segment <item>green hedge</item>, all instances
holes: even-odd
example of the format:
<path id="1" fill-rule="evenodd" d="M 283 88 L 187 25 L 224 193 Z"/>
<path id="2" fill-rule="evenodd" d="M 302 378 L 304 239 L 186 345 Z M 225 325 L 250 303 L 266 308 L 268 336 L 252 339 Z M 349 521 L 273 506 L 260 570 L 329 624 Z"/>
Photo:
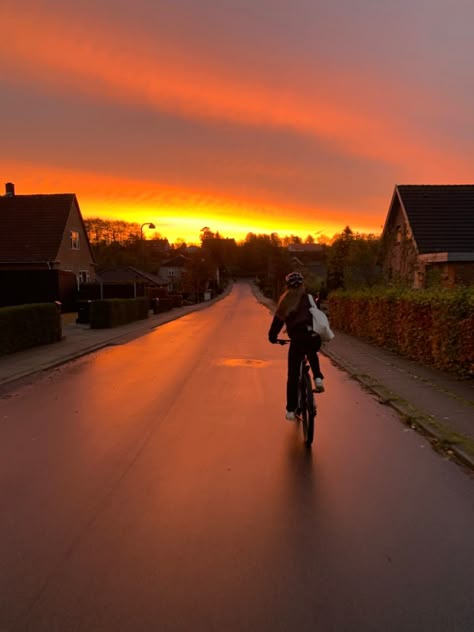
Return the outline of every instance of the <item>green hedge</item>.
<path id="1" fill-rule="evenodd" d="M 0 308 L 0 356 L 36 346 L 60 341 L 62 336 L 61 319 L 61 313 L 55 303 L 38 303 L 7 307 Z"/>
<path id="2" fill-rule="evenodd" d="M 95 300 L 90 303 L 90 324 L 91 328 L 108 328 L 120 326 L 140 319 L 148 318 L 149 311 L 148 306 L 148 299 L 144 297 L 129 299 L 113 299 Z"/>
<path id="3" fill-rule="evenodd" d="M 394 351 L 411 359 L 443 369 L 464 376 L 474 376 L 474 288 L 419 290 L 411 290 L 372 288 L 365 290 L 332 292 L 329 298 L 329 307 L 331 324 L 334 328 L 365 339 Z"/>

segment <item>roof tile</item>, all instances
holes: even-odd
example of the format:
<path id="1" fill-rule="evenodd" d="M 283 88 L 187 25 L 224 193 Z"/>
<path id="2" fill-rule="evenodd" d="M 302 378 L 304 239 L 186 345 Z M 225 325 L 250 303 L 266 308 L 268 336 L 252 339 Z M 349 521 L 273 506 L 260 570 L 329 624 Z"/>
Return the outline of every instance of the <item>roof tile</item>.
<path id="1" fill-rule="evenodd" d="M 463 253 L 474 252 L 474 185 L 398 185 L 397 189 L 402 200 L 420 254 L 424 254 L 440 252 Z"/>
<path id="2" fill-rule="evenodd" d="M 46 194 L 42 195 L 26 195 L 0 196 L 0 262 L 26 262 L 53 261 L 57 255 L 68 216 L 75 198 L 75 194 Z"/>

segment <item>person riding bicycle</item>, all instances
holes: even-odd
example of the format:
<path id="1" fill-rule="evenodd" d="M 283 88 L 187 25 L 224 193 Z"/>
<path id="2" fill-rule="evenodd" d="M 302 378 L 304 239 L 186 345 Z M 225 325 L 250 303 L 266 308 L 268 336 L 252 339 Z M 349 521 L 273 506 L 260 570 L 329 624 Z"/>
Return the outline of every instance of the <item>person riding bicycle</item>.
<path id="1" fill-rule="evenodd" d="M 295 420 L 295 411 L 297 407 L 298 391 L 299 368 L 305 354 L 310 364 L 315 384 L 315 392 L 321 392 L 325 390 L 323 382 L 324 377 L 320 369 L 318 353 L 321 346 L 321 337 L 312 330 L 312 316 L 309 310 L 311 306 L 304 283 L 304 277 L 298 272 L 291 272 L 285 278 L 287 288 L 280 298 L 268 334 L 269 341 L 273 344 L 277 343 L 278 335 L 285 324 L 290 341 L 288 356 L 286 420 Z"/>

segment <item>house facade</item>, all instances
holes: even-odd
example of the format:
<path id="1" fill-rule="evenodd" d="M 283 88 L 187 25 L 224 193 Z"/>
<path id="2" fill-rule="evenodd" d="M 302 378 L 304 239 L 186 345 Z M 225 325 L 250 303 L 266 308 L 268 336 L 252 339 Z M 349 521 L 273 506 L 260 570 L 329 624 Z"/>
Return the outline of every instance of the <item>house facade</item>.
<path id="1" fill-rule="evenodd" d="M 293 266 L 303 267 L 315 277 L 324 283 L 327 281 L 327 273 L 326 248 L 323 244 L 309 243 L 293 243 L 288 245 L 287 250 L 292 262 Z"/>
<path id="2" fill-rule="evenodd" d="M 445 287 L 474 284 L 474 185 L 397 185 L 394 191 L 382 235 L 384 276 L 388 280 L 401 280 L 416 288 L 421 288 L 435 282 Z"/>
<path id="3" fill-rule="evenodd" d="M 160 282 L 166 284 L 169 291 L 174 291 L 180 287 L 180 283 L 184 275 L 186 267 L 189 262 L 189 258 L 184 255 L 178 255 L 171 258 L 161 264 L 159 271 L 159 276 Z"/>
<path id="4" fill-rule="evenodd" d="M 74 273 L 78 283 L 95 280 L 95 262 L 76 196 L 71 194 L 16 195 L 13 183 L 7 183 L 5 195 L 0 197 L 0 224 L 2 228 L 0 235 L 0 270 L 36 270 L 40 269 L 57 270 Z"/>

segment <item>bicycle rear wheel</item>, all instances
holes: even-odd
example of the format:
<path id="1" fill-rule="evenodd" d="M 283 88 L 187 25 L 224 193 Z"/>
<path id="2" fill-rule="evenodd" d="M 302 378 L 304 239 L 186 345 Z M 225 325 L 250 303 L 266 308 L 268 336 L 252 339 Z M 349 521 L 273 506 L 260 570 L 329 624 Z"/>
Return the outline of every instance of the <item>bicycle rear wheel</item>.
<path id="1" fill-rule="evenodd" d="M 303 435 L 306 446 L 311 446 L 314 436 L 314 422 L 316 411 L 312 388 L 311 379 L 308 372 L 305 372 L 301 381 L 301 414 Z"/>

